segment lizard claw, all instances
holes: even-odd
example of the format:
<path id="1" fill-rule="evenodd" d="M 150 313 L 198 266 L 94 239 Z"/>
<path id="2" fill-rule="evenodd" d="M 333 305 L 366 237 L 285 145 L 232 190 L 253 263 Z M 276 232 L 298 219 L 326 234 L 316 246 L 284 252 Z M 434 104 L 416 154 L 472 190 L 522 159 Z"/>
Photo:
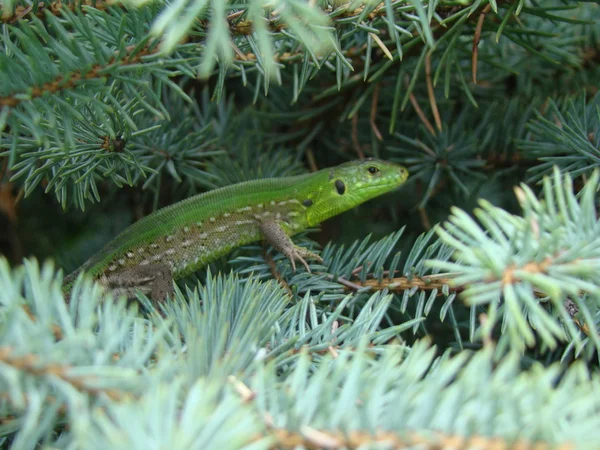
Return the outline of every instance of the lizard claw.
<path id="1" fill-rule="evenodd" d="M 268 242 L 272 244 L 277 249 L 283 253 L 290 261 L 294 272 L 296 271 L 296 266 L 295 261 L 300 261 L 309 273 L 311 272 L 308 264 L 304 258 L 308 258 L 313 259 L 321 263 L 323 262 L 322 258 L 318 255 L 302 247 L 295 245 L 290 238 L 282 228 L 280 223 L 273 221 L 267 221 L 263 222 L 260 222 L 259 226 L 262 234 Z"/>
<path id="2" fill-rule="evenodd" d="M 295 260 L 296 260 L 302 263 L 306 269 L 308 273 L 311 273 L 310 267 L 304 258 L 308 258 L 313 259 L 320 263 L 323 263 L 323 259 L 318 255 L 302 247 L 296 246 L 292 246 L 285 254 L 291 262 L 292 268 L 295 273 L 296 267 Z"/>

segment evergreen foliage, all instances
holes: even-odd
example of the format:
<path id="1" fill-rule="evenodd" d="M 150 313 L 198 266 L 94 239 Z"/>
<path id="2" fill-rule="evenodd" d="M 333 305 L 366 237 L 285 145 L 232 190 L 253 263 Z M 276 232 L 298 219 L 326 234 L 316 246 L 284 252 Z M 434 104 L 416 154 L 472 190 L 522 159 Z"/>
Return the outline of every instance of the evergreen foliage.
<path id="1" fill-rule="evenodd" d="M 600 448 L 600 335 L 600 224 L 597 211 L 600 182 L 599 2 L 512 0 L 291 0 L 63 1 L 0 0 L 0 413 L 1 448 L 207 448 L 232 449 L 305 448 Z M 407 165 L 411 177 L 400 190 L 372 201 L 293 238 L 295 242 L 320 254 L 324 261 L 294 271 L 286 257 L 258 243 L 240 248 L 179 283 L 173 301 L 157 306 L 140 294 L 136 302 L 105 296 L 99 286 L 80 275 L 66 304 L 61 288 L 63 277 L 129 224 L 152 211 L 199 192 L 254 178 L 289 176 L 372 155 Z"/>

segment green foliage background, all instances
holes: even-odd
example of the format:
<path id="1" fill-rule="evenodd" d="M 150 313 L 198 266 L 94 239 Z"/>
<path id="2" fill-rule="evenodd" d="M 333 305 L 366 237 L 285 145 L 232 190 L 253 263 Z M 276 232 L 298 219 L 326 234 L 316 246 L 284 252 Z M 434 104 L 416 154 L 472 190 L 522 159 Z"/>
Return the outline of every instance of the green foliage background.
<path id="1" fill-rule="evenodd" d="M 0 445 L 6 448 L 413 448 L 555 448 L 599 448 L 600 416 L 598 365 L 600 310 L 600 226 L 597 213 L 600 155 L 600 27 L 598 2 L 526 1 L 197 0 L 60 3 L 0 0 L 0 233 Z M 179 284 L 175 300 L 159 312 L 142 296 L 136 304 L 108 298 L 89 280 L 80 278 L 67 305 L 59 288 L 63 278 L 128 225 L 156 209 L 200 192 L 254 178 L 287 176 L 372 156 L 406 164 L 412 176 L 403 188 L 357 208 L 293 239 L 320 252 L 325 262 L 293 273 L 288 260 L 259 244 L 243 247 Z"/>

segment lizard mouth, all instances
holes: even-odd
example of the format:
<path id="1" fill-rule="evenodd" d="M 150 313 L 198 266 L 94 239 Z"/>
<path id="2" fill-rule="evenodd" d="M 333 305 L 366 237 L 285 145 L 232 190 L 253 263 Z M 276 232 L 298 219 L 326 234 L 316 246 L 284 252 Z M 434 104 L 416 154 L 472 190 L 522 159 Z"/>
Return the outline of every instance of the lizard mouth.
<path id="1" fill-rule="evenodd" d="M 382 187 L 391 187 L 391 188 L 399 186 L 407 180 L 408 176 L 408 171 L 405 169 L 400 172 L 396 172 L 375 180 L 373 180 L 369 183 L 366 184 L 361 188 L 366 190 L 379 189 Z"/>

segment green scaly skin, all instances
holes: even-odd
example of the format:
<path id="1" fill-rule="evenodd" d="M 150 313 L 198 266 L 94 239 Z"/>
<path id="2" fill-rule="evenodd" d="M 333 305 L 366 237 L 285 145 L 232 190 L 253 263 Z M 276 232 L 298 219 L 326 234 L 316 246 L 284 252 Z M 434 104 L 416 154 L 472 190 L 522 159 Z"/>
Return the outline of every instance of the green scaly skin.
<path id="1" fill-rule="evenodd" d="M 339 166 L 299 176 L 257 180 L 232 185 L 195 196 L 159 210 L 130 226 L 74 272 L 65 278 L 62 290 L 69 292 L 78 274 L 83 270 L 111 290 L 131 294 L 127 289 L 140 288 L 146 282 L 152 283 L 153 275 L 148 275 L 154 266 L 163 268 L 169 283 L 198 269 L 235 248 L 264 238 L 287 255 L 294 262 L 295 258 L 306 265 L 302 257 L 320 258 L 290 242 L 289 237 L 373 198 L 388 192 L 403 184 L 409 175 L 407 169 L 399 165 L 381 160 L 370 159 L 345 163 Z M 120 282 L 127 285 L 125 289 L 118 290 Z M 119 274 L 126 274 L 123 283 Z M 169 294 L 172 288 L 164 287 Z"/>

